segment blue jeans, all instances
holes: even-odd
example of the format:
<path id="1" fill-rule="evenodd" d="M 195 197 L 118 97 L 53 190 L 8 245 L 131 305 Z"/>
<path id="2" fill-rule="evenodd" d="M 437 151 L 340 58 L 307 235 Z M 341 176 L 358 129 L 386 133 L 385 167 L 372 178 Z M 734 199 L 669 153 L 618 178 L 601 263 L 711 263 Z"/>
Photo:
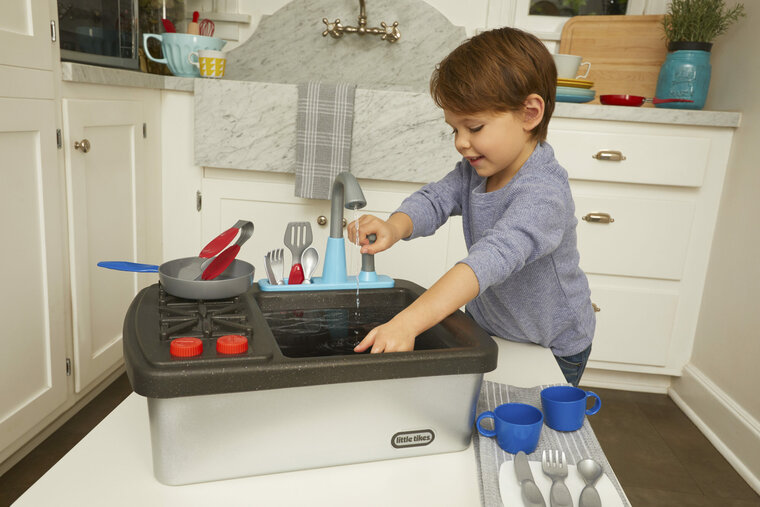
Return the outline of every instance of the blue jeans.
<path id="1" fill-rule="evenodd" d="M 577 387 L 584 371 L 591 351 L 591 344 L 583 351 L 574 355 L 561 357 L 556 355 L 555 358 L 567 382 Z"/>

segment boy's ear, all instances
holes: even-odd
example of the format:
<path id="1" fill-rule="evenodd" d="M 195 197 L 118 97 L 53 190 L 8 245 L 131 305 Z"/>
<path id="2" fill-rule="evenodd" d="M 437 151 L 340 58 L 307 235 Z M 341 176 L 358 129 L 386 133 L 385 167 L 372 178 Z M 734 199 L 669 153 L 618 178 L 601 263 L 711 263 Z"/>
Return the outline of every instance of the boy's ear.
<path id="1" fill-rule="evenodd" d="M 540 123 L 543 118 L 545 105 L 543 98 L 539 95 L 534 93 L 529 95 L 526 99 L 523 106 L 523 127 L 526 132 L 532 131 Z"/>

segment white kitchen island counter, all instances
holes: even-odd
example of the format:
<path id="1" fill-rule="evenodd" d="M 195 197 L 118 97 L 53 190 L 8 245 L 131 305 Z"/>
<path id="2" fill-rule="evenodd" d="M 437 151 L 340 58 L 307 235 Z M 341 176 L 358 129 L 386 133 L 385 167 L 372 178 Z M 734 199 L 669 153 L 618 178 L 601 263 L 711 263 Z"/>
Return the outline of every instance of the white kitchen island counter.
<path id="1" fill-rule="evenodd" d="M 427 505 L 463 507 L 480 505 L 480 490 L 475 453 L 472 445 L 460 452 L 348 465 L 180 486 L 165 486 L 153 477 L 147 404 L 144 397 L 133 393 L 15 502 L 15 506 L 84 506 L 95 505 L 122 506 L 253 506 L 386 506 Z M 524 387 L 565 381 L 549 349 L 497 339 L 499 345 L 499 362 L 496 370 L 485 375 L 486 380 Z"/>

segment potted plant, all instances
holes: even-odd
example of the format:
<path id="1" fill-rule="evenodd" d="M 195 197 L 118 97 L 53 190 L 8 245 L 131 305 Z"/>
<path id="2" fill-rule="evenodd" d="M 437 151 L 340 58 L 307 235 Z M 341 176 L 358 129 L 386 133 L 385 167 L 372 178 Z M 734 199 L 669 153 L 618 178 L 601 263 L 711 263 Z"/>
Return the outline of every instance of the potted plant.
<path id="1" fill-rule="evenodd" d="M 731 8 L 726 7 L 725 0 L 671 0 L 663 20 L 664 32 L 668 47 L 669 53 L 660 71 L 656 92 L 657 98 L 681 98 L 695 101 L 690 103 L 667 103 L 655 105 L 661 107 L 688 109 L 703 109 L 709 87 L 711 69 L 710 60 L 710 52 L 714 39 L 727 31 L 728 27 L 745 15 L 743 4 L 738 4 Z"/>

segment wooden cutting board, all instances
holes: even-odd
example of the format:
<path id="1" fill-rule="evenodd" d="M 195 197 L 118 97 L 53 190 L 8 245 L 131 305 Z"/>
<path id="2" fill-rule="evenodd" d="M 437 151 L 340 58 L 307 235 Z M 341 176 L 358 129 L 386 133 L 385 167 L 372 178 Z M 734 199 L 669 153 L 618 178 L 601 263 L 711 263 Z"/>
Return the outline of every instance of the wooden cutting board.
<path id="1" fill-rule="evenodd" d="M 661 15 L 618 15 L 616 16 L 576 16 L 567 21 L 562 29 L 559 53 L 578 55 L 585 61 L 591 62 L 591 69 L 587 79 L 594 82 L 593 89 L 597 91 L 594 103 L 599 103 L 599 94 L 628 94 L 654 97 L 660 68 L 666 57 L 667 52 Z"/>

